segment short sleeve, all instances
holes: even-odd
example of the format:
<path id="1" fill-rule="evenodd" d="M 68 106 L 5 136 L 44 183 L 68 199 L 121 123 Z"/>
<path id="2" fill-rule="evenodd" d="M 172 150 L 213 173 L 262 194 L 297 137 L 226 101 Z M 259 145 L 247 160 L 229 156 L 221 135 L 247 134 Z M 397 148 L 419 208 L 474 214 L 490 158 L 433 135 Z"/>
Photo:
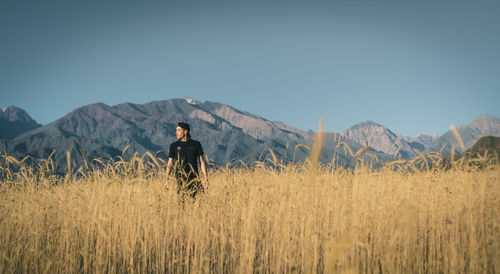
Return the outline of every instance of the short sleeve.
<path id="1" fill-rule="evenodd" d="M 170 146 L 169 153 L 169 158 L 171 158 L 175 159 L 176 157 L 176 152 L 174 143 L 173 142 Z"/>
<path id="2" fill-rule="evenodd" d="M 200 142 L 197 143 L 198 156 L 202 156 L 204 153 Z"/>

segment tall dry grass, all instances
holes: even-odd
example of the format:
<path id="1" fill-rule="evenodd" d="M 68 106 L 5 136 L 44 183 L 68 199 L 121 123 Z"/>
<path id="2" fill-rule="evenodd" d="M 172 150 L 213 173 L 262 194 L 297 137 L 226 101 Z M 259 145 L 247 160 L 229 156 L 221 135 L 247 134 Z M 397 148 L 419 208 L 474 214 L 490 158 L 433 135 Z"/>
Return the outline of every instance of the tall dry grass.
<path id="1" fill-rule="evenodd" d="M 164 191 L 164 163 L 151 154 L 141 157 L 136 155 L 129 161 L 121 159 L 114 163 L 86 164 L 66 177 L 50 176 L 52 162 L 48 159 L 36 168 L 24 166 L 17 159 L 4 160 L 5 165 L 22 165 L 9 174 L 4 164 L 4 179 L 0 188 L 0 273 L 144 272 L 243 273 L 257 272 L 288 273 L 342 272 L 385 273 L 494 273 L 500 270 L 499 196 L 500 192 L 499 167 L 496 163 L 480 167 L 455 164 L 449 169 L 432 168 L 418 169 L 417 164 L 426 165 L 438 156 L 434 154 L 408 162 L 396 161 L 374 171 L 365 167 L 361 158 L 358 169 L 350 170 L 321 165 L 314 155 L 307 163 L 284 166 L 271 159 L 272 165 L 260 163 L 253 167 L 223 168 L 210 171 L 210 190 L 198 199 L 181 202 L 174 190 Z"/>

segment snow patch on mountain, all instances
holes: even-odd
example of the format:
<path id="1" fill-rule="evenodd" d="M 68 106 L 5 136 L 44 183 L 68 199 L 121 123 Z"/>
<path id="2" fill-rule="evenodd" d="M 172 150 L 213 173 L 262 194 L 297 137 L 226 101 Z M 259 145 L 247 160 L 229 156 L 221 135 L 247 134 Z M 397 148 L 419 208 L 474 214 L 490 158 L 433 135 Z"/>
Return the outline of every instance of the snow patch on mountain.
<path id="1" fill-rule="evenodd" d="M 188 97 L 184 97 L 184 100 L 188 103 L 194 105 L 198 105 L 202 102 L 200 102 L 192 98 Z"/>

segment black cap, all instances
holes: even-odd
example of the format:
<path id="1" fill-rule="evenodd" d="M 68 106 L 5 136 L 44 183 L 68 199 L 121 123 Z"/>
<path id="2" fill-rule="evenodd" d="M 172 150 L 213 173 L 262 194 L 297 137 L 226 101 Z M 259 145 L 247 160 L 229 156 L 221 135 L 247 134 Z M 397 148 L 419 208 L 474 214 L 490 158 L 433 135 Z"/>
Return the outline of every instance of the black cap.
<path id="1" fill-rule="evenodd" d="M 183 122 L 179 122 L 178 125 L 180 127 L 184 129 L 185 130 L 191 131 L 190 130 L 190 128 L 189 124 Z"/>

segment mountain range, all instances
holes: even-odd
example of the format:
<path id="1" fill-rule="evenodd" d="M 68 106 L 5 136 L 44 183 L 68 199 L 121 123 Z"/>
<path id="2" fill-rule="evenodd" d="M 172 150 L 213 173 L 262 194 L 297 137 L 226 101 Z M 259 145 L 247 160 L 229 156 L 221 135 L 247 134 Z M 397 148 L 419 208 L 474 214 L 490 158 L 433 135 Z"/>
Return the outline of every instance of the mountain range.
<path id="1" fill-rule="evenodd" d="M 24 110 L 11 106 L 3 109 L 0 113 L 0 151 L 4 151 L 9 155 L 19 158 L 29 155 L 33 158 L 46 158 L 56 149 L 55 160 L 62 167 L 65 162 L 65 152 L 69 149 L 75 162 L 82 161 L 81 149 L 89 159 L 98 158 L 107 159 L 121 155 L 125 147 L 129 146 L 123 156 L 129 157 L 136 152 L 142 154 L 147 151 L 155 153 L 160 157 L 167 157 L 165 152 L 171 143 L 176 140 L 175 129 L 178 122 L 183 121 L 191 125 L 193 138 L 200 141 L 211 164 L 218 165 L 244 163 L 248 164 L 268 158 L 270 148 L 278 159 L 286 161 L 303 161 L 309 153 L 308 149 L 298 144 L 312 145 L 316 132 L 301 130 L 277 121 L 271 121 L 253 114 L 216 102 L 200 102 L 187 97 L 182 99 L 172 99 L 141 104 L 127 103 L 111 106 L 101 103 L 88 105 L 78 108 L 53 122 L 42 126 L 32 119 Z M 330 162 L 334 155 L 340 165 L 351 165 L 353 158 L 344 146 L 338 146 L 342 142 L 347 144 L 353 153 L 364 147 L 381 160 L 389 160 L 398 157 L 409 159 L 417 156 L 419 152 L 439 151 L 446 144 L 445 153 L 449 152 L 453 143 L 458 144 L 455 135 L 450 131 L 441 136 L 433 135 L 421 135 L 414 137 L 404 137 L 370 120 L 356 125 L 340 133 L 325 133 L 325 143 L 321 157 L 322 162 Z M 482 115 L 469 124 L 457 127 L 466 149 L 470 148 L 482 135 L 500 136 L 500 119 L 487 115 Z M 456 145 L 456 152 L 460 153 L 462 148 Z"/>

